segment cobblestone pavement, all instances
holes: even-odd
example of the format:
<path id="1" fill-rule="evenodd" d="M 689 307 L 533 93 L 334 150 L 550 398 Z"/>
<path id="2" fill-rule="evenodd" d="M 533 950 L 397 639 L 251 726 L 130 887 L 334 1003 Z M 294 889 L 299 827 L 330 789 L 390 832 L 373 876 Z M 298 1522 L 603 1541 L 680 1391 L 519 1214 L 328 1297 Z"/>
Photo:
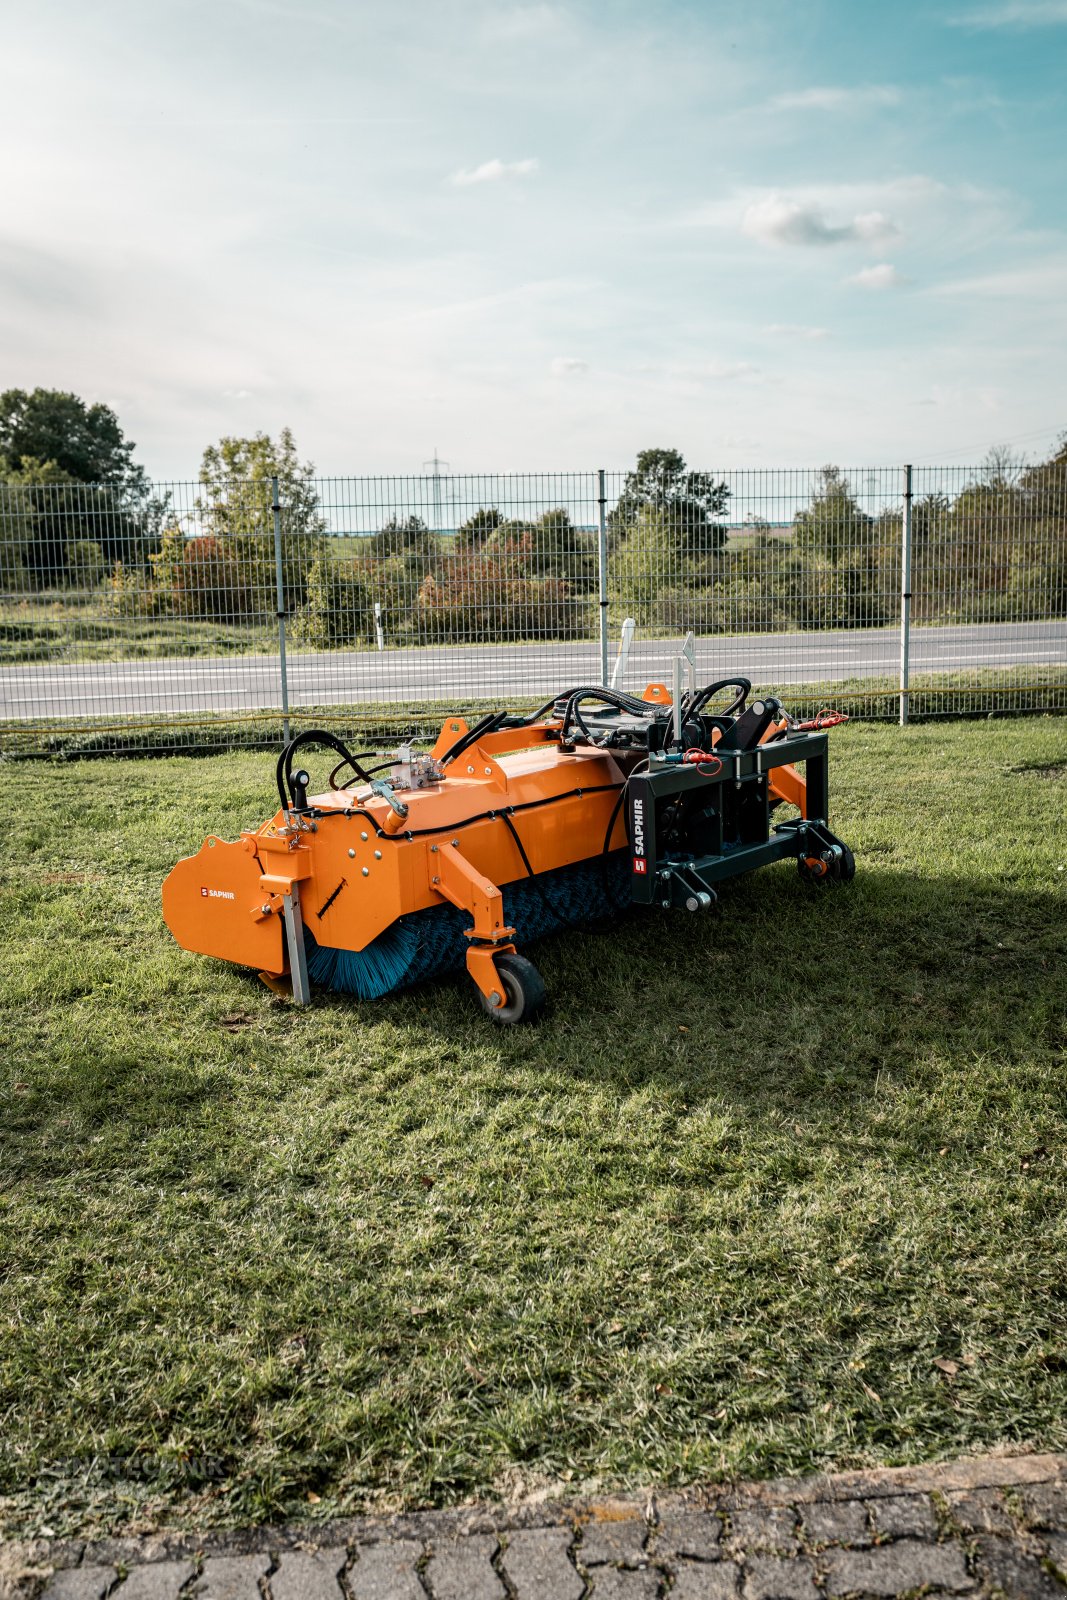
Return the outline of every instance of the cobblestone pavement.
<path id="1" fill-rule="evenodd" d="M 8 1600 L 273 1600 L 586 1600 L 818 1600 L 822 1597 L 998 1597 L 1002 1600 L 1067 1600 L 1067 1456 L 978 1457 L 931 1467 L 895 1469 L 601 1501 L 558 1502 L 514 1509 L 489 1507 L 201 1535 L 173 1533 L 98 1541 L 34 1541 L 0 1550 Z"/>

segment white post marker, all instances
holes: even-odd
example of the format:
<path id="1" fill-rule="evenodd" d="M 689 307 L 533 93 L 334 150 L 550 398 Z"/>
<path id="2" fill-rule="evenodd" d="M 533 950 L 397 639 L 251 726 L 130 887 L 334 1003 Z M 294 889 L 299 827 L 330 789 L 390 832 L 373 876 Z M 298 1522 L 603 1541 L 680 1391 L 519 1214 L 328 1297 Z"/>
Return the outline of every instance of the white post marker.
<path id="1" fill-rule="evenodd" d="M 374 613 L 377 648 L 381 652 L 384 648 L 384 636 L 382 622 L 382 608 L 380 602 L 375 602 L 373 608 Z"/>
<path id="2" fill-rule="evenodd" d="M 618 688 L 625 677 L 629 653 L 636 627 L 635 618 L 626 618 L 623 623 L 619 647 L 612 673 L 610 683 L 612 689 Z"/>
<path id="3" fill-rule="evenodd" d="M 690 629 L 685 638 L 681 653 L 688 664 L 688 689 L 690 700 L 696 693 L 696 657 L 695 636 Z"/>

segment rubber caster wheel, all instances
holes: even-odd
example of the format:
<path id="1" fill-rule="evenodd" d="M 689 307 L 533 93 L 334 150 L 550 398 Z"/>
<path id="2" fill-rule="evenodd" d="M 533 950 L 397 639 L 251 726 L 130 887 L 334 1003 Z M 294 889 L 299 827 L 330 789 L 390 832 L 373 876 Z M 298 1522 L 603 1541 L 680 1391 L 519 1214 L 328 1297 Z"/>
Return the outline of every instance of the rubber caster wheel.
<path id="1" fill-rule="evenodd" d="M 512 1025 L 533 1020 L 541 1012 L 546 1000 L 546 990 L 540 974 L 534 965 L 522 955 L 507 953 L 497 957 L 494 964 L 503 989 L 503 1004 L 495 1006 L 479 991 L 479 999 L 486 1014 L 499 1025 Z"/>

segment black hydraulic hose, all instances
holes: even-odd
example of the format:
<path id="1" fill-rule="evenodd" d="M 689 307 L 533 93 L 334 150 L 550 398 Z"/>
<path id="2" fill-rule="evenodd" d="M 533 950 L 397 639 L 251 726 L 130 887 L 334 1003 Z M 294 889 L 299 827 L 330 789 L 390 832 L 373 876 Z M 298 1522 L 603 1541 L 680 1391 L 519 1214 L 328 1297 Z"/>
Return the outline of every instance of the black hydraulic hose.
<path id="1" fill-rule="evenodd" d="M 688 717 L 698 714 L 706 703 L 716 694 L 727 688 L 736 688 L 741 690 L 728 707 L 718 714 L 727 717 L 742 709 L 752 686 L 751 681 L 746 678 L 739 676 L 719 680 L 697 691 L 691 701 L 683 701 L 683 714 Z"/>
<path id="2" fill-rule="evenodd" d="M 520 836 L 507 810 L 502 810 L 499 815 L 509 831 L 515 843 L 528 877 L 545 908 L 559 926 L 563 928 L 570 928 L 573 924 L 563 917 L 552 904 L 539 878 L 535 873 Z"/>
<path id="3" fill-rule="evenodd" d="M 338 789 L 345 790 L 362 778 L 365 781 L 377 773 L 386 770 L 397 764 L 394 757 L 375 765 L 360 769 L 348 780 L 344 784 L 338 785 L 336 781 L 338 774 L 347 766 L 352 764 L 347 758 L 338 763 L 331 772 L 328 779 L 328 783 L 331 789 Z M 360 755 L 375 756 L 378 752 L 367 752 Z"/>
<path id="4" fill-rule="evenodd" d="M 611 703 L 636 715 L 646 715 L 649 711 L 649 704 L 625 692 L 612 689 L 590 691 L 586 686 L 578 686 L 570 689 L 559 691 L 525 719 L 526 725 L 534 723 L 561 702 L 568 702 L 576 695 L 585 695 L 591 692 L 613 696 Z"/>
<path id="5" fill-rule="evenodd" d="M 615 825 L 627 795 L 630 781 L 633 776 L 647 769 L 649 764 L 648 759 L 640 762 L 630 771 L 621 787 L 606 830 L 601 856 L 603 871 L 603 881 L 606 897 L 615 907 L 616 911 L 623 911 L 628 908 L 617 900 L 612 889 L 608 867 L 611 852 L 610 845 Z"/>
<path id="6" fill-rule="evenodd" d="M 331 817 L 349 818 L 357 817 L 365 821 L 375 832 L 378 838 L 398 844 L 420 837 L 432 837 L 455 832 L 479 822 L 496 820 L 501 814 L 502 807 L 475 814 L 447 824 L 421 829 L 404 829 L 388 834 L 373 816 L 361 807 L 348 807 L 343 810 L 315 810 L 314 815 L 325 819 Z M 615 792 L 619 786 L 614 783 L 579 787 L 558 794 L 508 807 L 508 811 L 512 814 L 558 803 L 564 800 L 604 792 Z"/>
<path id="7" fill-rule="evenodd" d="M 581 701 L 590 699 L 597 700 L 633 715 L 648 716 L 651 709 L 647 703 L 625 693 L 601 686 L 580 686 L 569 692 L 560 739 L 566 741 L 572 719 L 577 723 L 585 737 L 590 743 L 594 742 L 579 710 Z"/>
<path id="8" fill-rule="evenodd" d="M 440 759 L 440 765 L 444 766 L 449 764 L 480 738 L 496 730 L 507 716 L 507 711 L 496 711 L 486 715 L 472 728 L 460 736 L 457 740 Z"/>
<path id="9" fill-rule="evenodd" d="M 357 758 L 337 736 L 326 730 L 312 729 L 297 734 L 280 752 L 276 767 L 277 786 L 282 809 L 287 812 L 293 805 L 291 778 L 293 757 L 297 750 L 311 744 L 323 745 L 336 751 L 358 776 L 369 782 L 369 777 Z"/>

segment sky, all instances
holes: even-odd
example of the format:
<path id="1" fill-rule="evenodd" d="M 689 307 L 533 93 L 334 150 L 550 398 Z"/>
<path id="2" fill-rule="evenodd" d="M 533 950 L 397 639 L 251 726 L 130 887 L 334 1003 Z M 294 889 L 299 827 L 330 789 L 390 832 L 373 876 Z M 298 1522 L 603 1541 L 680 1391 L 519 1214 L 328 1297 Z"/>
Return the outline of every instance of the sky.
<path id="1" fill-rule="evenodd" d="M 195 478 L 204 447 L 221 436 L 293 428 L 299 452 L 324 475 L 419 473 L 436 449 L 456 473 L 622 468 L 645 446 L 674 446 L 702 468 L 977 462 L 995 445 L 1040 459 L 1067 428 L 1067 0 L 901 0 L 889 7 L 844 0 L 642 0 L 392 0 L 38 0 L 7 12 L 0 64 L 0 388 L 56 387 L 111 404 L 153 478 Z"/>

